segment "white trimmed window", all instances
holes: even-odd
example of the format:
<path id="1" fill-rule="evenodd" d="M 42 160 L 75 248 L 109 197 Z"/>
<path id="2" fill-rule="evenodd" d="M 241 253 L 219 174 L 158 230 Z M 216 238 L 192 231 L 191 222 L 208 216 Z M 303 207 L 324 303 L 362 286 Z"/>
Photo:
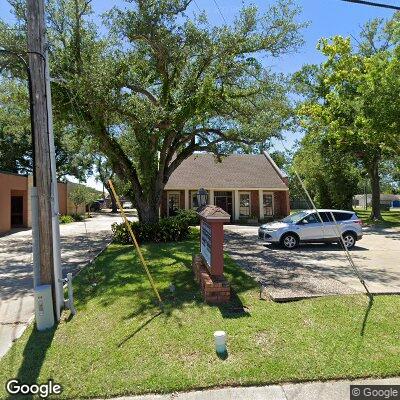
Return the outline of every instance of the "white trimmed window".
<path id="1" fill-rule="evenodd" d="M 250 197 L 250 192 L 240 192 L 239 195 L 239 216 L 242 217 L 250 217 L 251 212 Z"/>
<path id="2" fill-rule="evenodd" d="M 263 195 L 263 209 L 264 217 L 274 216 L 274 205 L 273 193 L 268 193 L 264 192 Z"/>
<path id="3" fill-rule="evenodd" d="M 196 190 L 191 190 L 189 191 L 190 195 L 189 202 L 189 207 L 192 209 L 197 210 L 198 207 L 197 192 Z"/>

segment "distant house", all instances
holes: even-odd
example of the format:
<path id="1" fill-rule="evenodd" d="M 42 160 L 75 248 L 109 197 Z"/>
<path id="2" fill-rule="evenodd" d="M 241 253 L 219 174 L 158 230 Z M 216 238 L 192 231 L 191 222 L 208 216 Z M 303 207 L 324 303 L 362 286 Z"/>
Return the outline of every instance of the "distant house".
<path id="1" fill-rule="evenodd" d="M 357 207 L 361 207 L 363 208 L 367 207 L 371 207 L 372 201 L 372 194 L 358 194 L 353 197 L 353 205 Z M 381 206 L 385 206 L 390 207 L 394 201 L 400 201 L 400 195 L 392 194 L 381 194 L 380 197 L 380 202 Z"/>
<path id="2" fill-rule="evenodd" d="M 30 194 L 33 183 L 33 177 L 30 175 L 21 175 L 5 172 L 0 172 L 0 234 L 8 232 L 13 228 L 26 227 L 31 227 L 31 198 Z M 70 214 L 75 212 L 75 207 L 69 198 L 69 193 L 76 184 L 70 182 L 62 183 L 58 182 L 59 204 L 60 214 Z M 85 210 L 83 205 L 77 208 L 79 213 L 83 213 Z"/>
<path id="3" fill-rule="evenodd" d="M 197 199 L 196 195 L 199 188 L 205 188 L 209 195 L 209 204 L 217 205 L 230 214 L 233 221 L 253 219 L 260 220 L 273 219 L 286 216 L 290 213 L 288 181 L 286 176 L 277 166 L 267 152 L 256 155 L 230 155 L 218 162 L 213 154 L 194 154 L 187 159 L 174 171 L 165 187 L 163 194 L 161 208 L 161 216 L 172 216 L 180 209 L 197 209 Z"/>

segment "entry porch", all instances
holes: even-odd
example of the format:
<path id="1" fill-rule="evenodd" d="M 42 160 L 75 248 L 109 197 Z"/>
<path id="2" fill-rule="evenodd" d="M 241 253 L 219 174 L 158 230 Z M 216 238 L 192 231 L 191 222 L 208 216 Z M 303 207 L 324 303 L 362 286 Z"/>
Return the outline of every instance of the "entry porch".
<path id="1" fill-rule="evenodd" d="M 289 194 L 288 190 L 264 189 L 244 189 L 206 188 L 208 195 L 208 204 L 215 205 L 221 208 L 231 215 L 231 221 L 255 222 L 272 220 L 284 217 L 290 213 L 289 200 Z M 163 192 L 161 207 L 161 217 L 174 216 L 181 209 L 197 209 L 197 189 L 189 189 L 181 190 L 167 190 Z"/>

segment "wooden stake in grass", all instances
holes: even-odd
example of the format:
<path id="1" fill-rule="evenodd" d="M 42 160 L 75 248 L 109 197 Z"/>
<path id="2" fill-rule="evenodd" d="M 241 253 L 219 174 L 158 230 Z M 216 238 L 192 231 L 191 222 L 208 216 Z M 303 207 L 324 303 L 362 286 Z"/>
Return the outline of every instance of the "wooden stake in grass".
<path id="1" fill-rule="evenodd" d="M 108 181 L 121 215 L 124 220 L 124 222 L 138 253 L 140 259 L 149 281 L 154 291 L 159 302 L 160 307 L 162 308 L 163 304 L 162 300 L 156 287 L 152 277 L 146 263 L 140 248 L 129 222 L 124 211 L 119 198 L 116 193 L 115 189 L 111 180 Z"/>

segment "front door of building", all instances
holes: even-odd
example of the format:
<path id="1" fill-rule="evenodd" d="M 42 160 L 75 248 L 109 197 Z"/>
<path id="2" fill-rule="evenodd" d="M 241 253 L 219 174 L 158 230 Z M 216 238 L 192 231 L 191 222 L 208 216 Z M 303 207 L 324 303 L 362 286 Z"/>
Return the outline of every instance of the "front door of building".
<path id="1" fill-rule="evenodd" d="M 233 205 L 232 198 L 232 192 L 226 191 L 215 191 L 214 194 L 214 204 L 218 207 L 222 208 L 225 211 L 230 215 L 232 220 Z"/>
<path id="2" fill-rule="evenodd" d="M 23 196 L 11 196 L 11 227 L 22 227 L 23 225 Z"/>

